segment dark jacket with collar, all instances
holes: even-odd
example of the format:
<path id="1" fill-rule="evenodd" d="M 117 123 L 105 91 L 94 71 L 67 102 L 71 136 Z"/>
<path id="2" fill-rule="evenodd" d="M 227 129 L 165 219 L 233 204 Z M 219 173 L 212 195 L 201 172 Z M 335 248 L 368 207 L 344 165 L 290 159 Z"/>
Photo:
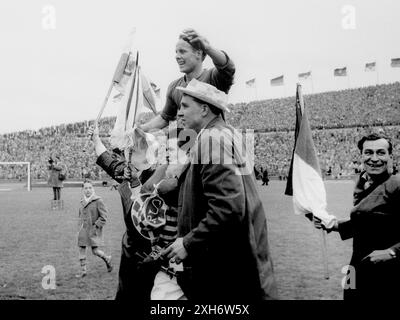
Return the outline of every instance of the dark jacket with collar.
<path id="1" fill-rule="evenodd" d="M 117 178 L 123 176 L 126 163 L 120 157 L 113 157 L 111 153 L 107 151 L 99 156 L 96 163 L 102 168 L 114 179 L 120 183 L 118 190 L 120 194 L 123 210 L 123 214 L 126 230 L 122 238 L 121 259 L 119 273 L 119 279 L 118 288 L 116 296 L 116 300 L 128 300 L 132 303 L 150 300 L 150 295 L 153 285 L 154 277 L 159 270 L 148 266 L 144 267 L 140 262 L 142 261 L 135 254 L 144 252 L 148 254 L 151 250 L 150 242 L 144 238 L 139 234 L 134 226 L 130 215 L 133 202 L 131 198 L 132 192 L 128 181 Z"/>
<path id="2" fill-rule="evenodd" d="M 394 176 L 387 173 L 382 175 L 380 179 L 364 189 L 366 181 L 364 171 L 357 181 L 354 192 L 354 206 L 351 211 L 349 220 L 339 223 L 339 232 L 342 240 L 353 238 L 353 252 L 350 264 L 355 270 L 355 289 L 350 286 L 351 278 L 349 273 L 349 288 L 344 290 L 344 299 L 354 298 L 361 299 L 384 299 L 391 296 L 392 291 L 400 289 L 400 176 Z M 375 264 L 364 258 L 375 250 L 381 250 L 392 248 L 398 257 L 392 260 Z"/>

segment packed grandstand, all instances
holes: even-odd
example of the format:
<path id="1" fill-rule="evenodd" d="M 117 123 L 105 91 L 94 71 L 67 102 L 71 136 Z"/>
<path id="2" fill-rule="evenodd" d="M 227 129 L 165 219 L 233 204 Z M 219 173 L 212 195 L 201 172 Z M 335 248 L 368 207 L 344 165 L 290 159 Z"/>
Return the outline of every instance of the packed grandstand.
<path id="1" fill-rule="evenodd" d="M 394 165 L 399 167 L 400 141 L 400 82 L 345 90 L 306 95 L 304 98 L 322 171 L 325 177 L 339 178 L 351 176 L 360 169 L 359 154 L 355 142 L 363 135 L 370 132 L 382 132 L 392 139 L 394 146 Z M 95 153 L 84 151 L 87 140 L 88 121 L 36 129 L 36 131 L 29 130 L 0 135 L 0 162 L 15 161 L 31 161 L 31 174 L 33 180 L 43 180 L 47 178 L 47 160 L 50 154 L 58 154 L 67 166 L 67 179 L 78 180 L 85 178 L 105 179 L 107 175 L 95 164 Z M 284 179 L 289 168 L 294 139 L 295 117 L 295 96 L 286 98 L 239 103 L 234 105 L 231 113 L 227 114 L 227 122 L 238 129 L 253 129 L 255 133 L 255 167 L 267 168 L 270 175 Z M 0 166 L 0 179 L 25 179 L 26 169 L 16 166 Z M 99 126 L 105 145 L 109 147 L 108 137 L 114 125 L 115 117 L 101 119 Z"/>

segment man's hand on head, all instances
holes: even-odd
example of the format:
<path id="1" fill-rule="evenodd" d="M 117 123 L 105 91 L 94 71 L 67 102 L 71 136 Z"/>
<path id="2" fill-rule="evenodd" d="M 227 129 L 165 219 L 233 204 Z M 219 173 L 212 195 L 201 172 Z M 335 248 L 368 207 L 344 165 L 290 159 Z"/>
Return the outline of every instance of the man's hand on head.
<path id="1" fill-rule="evenodd" d="M 192 46 L 196 48 L 197 47 L 201 49 L 206 53 L 207 53 L 210 48 L 210 44 L 209 42 L 205 37 L 201 36 L 198 32 L 191 28 L 190 28 L 183 30 L 181 35 L 185 41 L 188 41 Z"/>

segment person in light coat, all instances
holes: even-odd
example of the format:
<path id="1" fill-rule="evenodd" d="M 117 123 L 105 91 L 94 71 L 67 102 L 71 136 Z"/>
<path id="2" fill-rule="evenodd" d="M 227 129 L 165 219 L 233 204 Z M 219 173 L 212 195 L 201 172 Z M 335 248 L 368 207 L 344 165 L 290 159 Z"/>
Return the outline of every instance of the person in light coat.
<path id="1" fill-rule="evenodd" d="M 83 197 L 81 200 L 81 206 L 79 210 L 79 225 L 80 229 L 78 235 L 79 257 L 81 268 L 81 272 L 76 277 L 83 277 L 87 275 L 86 256 L 86 251 L 87 247 L 92 247 L 92 253 L 100 258 L 105 262 L 108 272 L 112 272 L 111 256 L 107 256 L 99 247 L 104 246 L 103 231 L 103 227 L 105 226 L 107 219 L 107 210 L 101 198 L 96 195 L 92 184 L 89 180 L 85 180 L 83 184 Z"/>

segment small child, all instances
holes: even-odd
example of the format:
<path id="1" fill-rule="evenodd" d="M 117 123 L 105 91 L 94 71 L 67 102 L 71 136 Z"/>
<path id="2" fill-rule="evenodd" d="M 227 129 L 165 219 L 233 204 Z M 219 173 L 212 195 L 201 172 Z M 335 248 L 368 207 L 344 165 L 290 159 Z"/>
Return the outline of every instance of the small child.
<path id="1" fill-rule="evenodd" d="M 81 273 L 76 276 L 80 278 L 85 277 L 87 273 L 86 262 L 86 247 L 88 246 L 92 248 L 92 253 L 105 261 L 108 272 L 112 272 L 111 256 L 106 256 L 104 252 L 97 247 L 105 245 L 103 240 L 102 229 L 106 223 L 107 215 L 107 210 L 101 198 L 96 195 L 91 181 L 85 180 L 83 184 L 83 198 L 81 201 L 81 206 L 79 210 L 79 226 L 80 228 L 78 236 L 79 257 L 81 268 Z"/>

